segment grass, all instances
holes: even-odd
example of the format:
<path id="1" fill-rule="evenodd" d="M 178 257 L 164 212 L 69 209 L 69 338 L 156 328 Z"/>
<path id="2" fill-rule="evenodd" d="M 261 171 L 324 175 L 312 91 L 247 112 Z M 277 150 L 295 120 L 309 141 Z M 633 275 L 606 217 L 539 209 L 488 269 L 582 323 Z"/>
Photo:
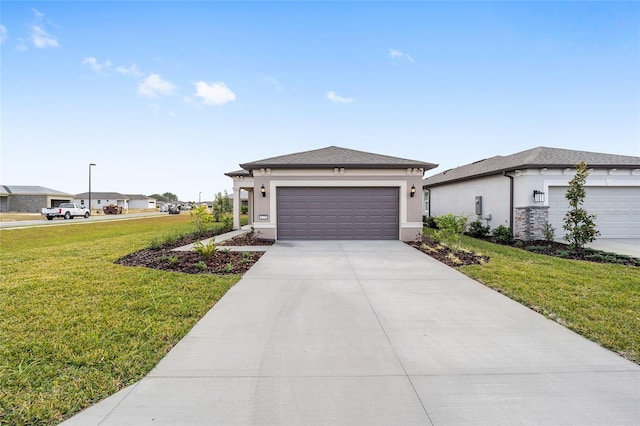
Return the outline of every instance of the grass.
<path id="1" fill-rule="evenodd" d="M 495 244 L 463 236 L 463 247 L 480 254 L 490 256 L 490 262 L 481 266 L 474 265 L 459 268 L 461 272 L 560 323 L 589 339 L 635 362 L 640 364 L 640 268 L 636 267 L 562 259 L 533 253 L 519 249 Z"/>
<path id="2" fill-rule="evenodd" d="M 130 268 L 114 264 L 117 258 L 148 246 L 154 239 L 193 231 L 187 215 L 166 216 L 130 221 L 98 222 L 88 225 L 74 225 L 0 231 L 0 424 L 55 424 L 88 406 L 142 378 L 238 280 L 239 276 L 188 275 L 141 268 Z"/>

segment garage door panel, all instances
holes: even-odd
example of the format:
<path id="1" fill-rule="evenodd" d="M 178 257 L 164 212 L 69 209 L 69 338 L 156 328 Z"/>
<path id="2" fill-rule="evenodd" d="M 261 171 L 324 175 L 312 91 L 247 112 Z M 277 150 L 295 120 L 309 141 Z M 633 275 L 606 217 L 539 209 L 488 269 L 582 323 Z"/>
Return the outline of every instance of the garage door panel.
<path id="1" fill-rule="evenodd" d="M 333 187 L 327 188 L 319 187 L 297 188 L 277 188 L 277 222 L 279 239 L 398 239 L 399 215 L 399 188 L 365 188 Z"/>
<path id="2" fill-rule="evenodd" d="M 599 238 L 640 238 L 640 188 L 636 187 L 585 187 L 586 196 L 582 207 L 586 209 L 588 213 L 596 215 L 595 222 L 600 234 Z M 556 237 L 563 237 L 566 233 L 563 227 L 565 215 L 569 208 L 569 204 L 565 197 L 567 187 L 549 187 L 549 222 L 556 230 Z"/>

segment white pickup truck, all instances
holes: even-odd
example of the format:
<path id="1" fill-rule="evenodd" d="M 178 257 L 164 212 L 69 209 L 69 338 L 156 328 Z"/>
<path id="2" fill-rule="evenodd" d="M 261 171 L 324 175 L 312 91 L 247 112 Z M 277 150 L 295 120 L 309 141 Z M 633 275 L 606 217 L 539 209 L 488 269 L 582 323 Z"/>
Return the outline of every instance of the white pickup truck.
<path id="1" fill-rule="evenodd" d="M 61 203 L 58 207 L 52 208 L 43 208 L 41 212 L 49 221 L 56 217 L 62 217 L 65 219 L 72 219 L 79 216 L 86 218 L 90 217 L 90 213 L 88 209 L 81 205 L 76 203 Z"/>

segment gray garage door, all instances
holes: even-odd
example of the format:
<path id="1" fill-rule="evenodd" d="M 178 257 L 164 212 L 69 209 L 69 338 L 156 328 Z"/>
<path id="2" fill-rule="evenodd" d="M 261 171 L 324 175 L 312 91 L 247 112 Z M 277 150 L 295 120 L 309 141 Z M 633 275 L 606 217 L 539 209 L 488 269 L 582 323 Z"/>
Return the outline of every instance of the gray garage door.
<path id="1" fill-rule="evenodd" d="M 636 187 L 585 187 L 586 195 L 583 207 L 591 214 L 597 215 L 595 221 L 600 234 L 599 238 L 640 238 L 640 188 Z M 556 230 L 556 237 L 563 237 L 565 232 L 563 228 L 564 218 L 569 207 L 568 202 L 565 198 L 567 187 L 549 187 L 549 221 Z"/>
<path id="2" fill-rule="evenodd" d="M 399 217 L 399 191 L 397 187 L 374 187 L 370 188 L 360 187 L 314 187 L 310 188 L 288 187 L 277 188 L 277 229 L 278 239 L 293 240 L 349 239 L 358 240 L 393 240 L 398 239 Z"/>

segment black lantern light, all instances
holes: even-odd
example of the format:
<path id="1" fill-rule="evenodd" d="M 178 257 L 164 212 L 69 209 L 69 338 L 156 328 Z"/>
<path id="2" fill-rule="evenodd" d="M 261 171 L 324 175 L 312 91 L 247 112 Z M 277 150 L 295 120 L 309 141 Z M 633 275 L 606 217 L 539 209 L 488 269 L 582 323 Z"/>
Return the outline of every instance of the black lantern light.
<path id="1" fill-rule="evenodd" d="M 533 194 L 534 202 L 544 202 L 545 200 L 545 193 L 541 191 L 535 190 L 534 189 Z"/>
<path id="2" fill-rule="evenodd" d="M 261 192 L 263 197 L 266 197 L 266 190 L 264 184 L 261 187 Z"/>
<path id="3" fill-rule="evenodd" d="M 416 192 L 416 188 L 413 184 L 410 190 L 410 197 L 414 197 Z"/>

